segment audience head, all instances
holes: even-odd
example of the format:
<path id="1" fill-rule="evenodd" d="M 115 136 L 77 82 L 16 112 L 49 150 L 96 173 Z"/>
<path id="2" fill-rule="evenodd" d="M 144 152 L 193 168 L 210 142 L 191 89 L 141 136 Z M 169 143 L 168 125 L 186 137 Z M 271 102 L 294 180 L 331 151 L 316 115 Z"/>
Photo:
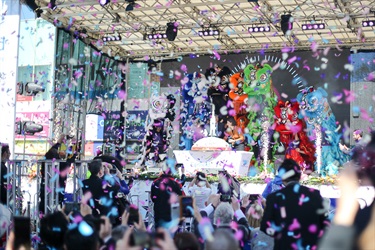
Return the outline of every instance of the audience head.
<path id="1" fill-rule="evenodd" d="M 353 131 L 353 137 L 356 141 L 362 138 L 363 136 L 363 131 L 359 129 L 357 129 Z"/>
<path id="2" fill-rule="evenodd" d="M 11 153 L 10 154 L 10 149 L 8 144 L 2 144 L 1 151 L 1 159 L 2 161 L 6 161 L 9 160 Z"/>
<path id="3" fill-rule="evenodd" d="M 231 117 L 228 117 L 227 121 L 227 125 L 230 126 L 236 126 L 236 122 L 234 118 L 235 117 L 229 116 Z"/>
<path id="4" fill-rule="evenodd" d="M 217 229 L 213 234 L 213 239 L 215 239 L 211 241 L 207 241 L 205 246 L 205 250 L 218 250 L 216 249 L 225 250 L 238 250 L 238 242 L 235 238 L 232 231 L 231 230 L 221 229 Z"/>
<path id="5" fill-rule="evenodd" d="M 252 204 L 247 212 L 247 216 L 248 222 L 250 227 L 255 228 L 261 227 L 260 226 L 264 211 L 261 205 L 258 204 L 258 202 L 256 202 Z"/>
<path id="6" fill-rule="evenodd" d="M 113 240 L 117 242 L 117 241 L 122 239 L 125 233 L 125 232 L 128 228 L 127 226 L 123 225 L 118 225 L 120 226 L 116 226 L 112 231 L 112 232 L 111 236 Z"/>
<path id="7" fill-rule="evenodd" d="M 206 183 L 206 177 L 205 173 L 201 172 L 197 172 L 196 174 L 197 178 L 196 181 L 196 185 L 200 186 L 204 186 Z"/>
<path id="8" fill-rule="evenodd" d="M 68 221 L 65 215 L 61 212 L 54 212 L 56 213 L 49 214 L 43 217 L 40 222 L 40 237 L 41 239 L 48 247 L 59 248 L 63 247 L 65 234 L 68 229 Z"/>
<path id="9" fill-rule="evenodd" d="M 80 223 L 67 231 L 65 235 L 64 242 L 65 250 L 73 250 L 77 249 L 84 250 L 98 250 L 100 246 L 98 232 L 96 231 L 94 226 L 90 224 L 85 221 L 81 221 Z"/>
<path id="10" fill-rule="evenodd" d="M 198 250 L 200 249 L 200 245 L 198 240 L 194 234 L 189 232 L 183 232 L 181 233 L 177 233 L 174 238 L 174 242 L 178 250 Z"/>
<path id="11" fill-rule="evenodd" d="M 278 174 L 284 182 L 289 183 L 287 182 L 295 181 L 299 181 L 301 177 L 301 169 L 298 163 L 291 159 L 287 159 L 285 160 L 284 160 L 278 169 Z"/>
<path id="12" fill-rule="evenodd" d="M 102 165 L 102 161 L 97 159 L 95 160 L 94 160 L 89 163 L 88 164 L 88 168 L 91 174 L 91 175 L 96 176 L 103 171 Z"/>
<path id="13" fill-rule="evenodd" d="M 217 207 L 215 210 L 214 215 L 214 223 L 216 226 L 225 225 L 229 225 L 232 221 L 234 216 L 234 212 L 232 207 L 230 203 L 226 202 L 221 202 Z"/>

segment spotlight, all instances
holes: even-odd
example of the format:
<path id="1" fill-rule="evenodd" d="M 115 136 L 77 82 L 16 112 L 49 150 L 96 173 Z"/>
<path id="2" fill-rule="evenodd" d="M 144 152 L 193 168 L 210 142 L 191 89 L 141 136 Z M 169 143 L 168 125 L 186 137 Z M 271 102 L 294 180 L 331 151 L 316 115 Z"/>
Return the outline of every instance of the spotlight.
<path id="1" fill-rule="evenodd" d="M 270 30 L 270 26 L 258 26 L 254 27 L 249 27 L 248 29 L 249 33 L 258 32 L 269 32 Z"/>
<path id="2" fill-rule="evenodd" d="M 25 0 L 25 4 L 36 14 L 37 18 L 40 18 L 42 13 L 43 13 L 43 9 L 42 11 L 39 6 L 35 3 L 35 0 Z"/>
<path id="3" fill-rule="evenodd" d="M 198 31 L 198 35 L 201 36 L 213 36 L 221 34 L 219 33 L 221 32 L 217 29 L 205 29 L 207 30 Z"/>
<path id="4" fill-rule="evenodd" d="M 373 27 L 375 24 L 375 20 L 369 20 L 367 21 L 362 21 L 362 26 L 365 27 Z"/>
<path id="5" fill-rule="evenodd" d="M 302 29 L 305 30 L 312 30 L 323 29 L 325 28 L 325 24 L 323 23 L 316 23 L 314 24 L 302 24 Z"/>
<path id="6" fill-rule="evenodd" d="M 163 39 L 164 39 L 168 38 L 168 34 L 164 33 L 159 33 L 161 32 L 155 33 L 157 31 L 152 31 L 154 32 L 150 34 L 146 34 L 144 37 L 150 40 Z"/>
<path id="7" fill-rule="evenodd" d="M 111 34 L 107 34 L 103 36 L 102 39 L 103 42 L 119 41 L 121 41 L 122 38 L 121 37 L 119 34 L 117 34 L 109 35 Z"/>
<path id="8" fill-rule="evenodd" d="M 50 9 L 55 10 L 57 9 L 56 0 L 50 0 L 49 7 Z"/>
<path id="9" fill-rule="evenodd" d="M 124 1 L 129 3 L 125 9 L 125 11 L 133 11 L 134 9 L 134 7 L 139 7 L 139 5 L 135 3 L 135 0 L 125 0 L 127 1 Z"/>
<path id="10" fill-rule="evenodd" d="M 110 0 L 99 0 L 99 4 L 102 6 L 104 6 L 110 3 Z"/>
<path id="11" fill-rule="evenodd" d="M 291 14 L 286 14 L 288 15 L 281 15 L 281 19 L 280 23 L 281 25 L 281 29 L 283 32 L 285 36 L 289 30 L 290 32 L 293 28 L 293 18 Z"/>

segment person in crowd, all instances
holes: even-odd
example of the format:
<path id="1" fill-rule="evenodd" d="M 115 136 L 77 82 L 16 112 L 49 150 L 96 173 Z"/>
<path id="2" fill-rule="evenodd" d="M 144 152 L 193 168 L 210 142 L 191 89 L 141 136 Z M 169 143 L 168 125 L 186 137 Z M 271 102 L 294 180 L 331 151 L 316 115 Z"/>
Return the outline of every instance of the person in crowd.
<path id="1" fill-rule="evenodd" d="M 63 191 L 59 192 L 58 198 L 59 200 L 59 204 L 62 204 L 64 200 L 64 194 L 65 190 L 68 171 L 67 171 L 70 166 L 75 160 L 76 156 L 76 152 L 72 152 L 72 154 L 68 158 L 66 151 L 60 149 L 63 142 L 67 142 L 68 139 L 72 139 L 71 137 L 64 135 L 66 134 L 61 134 L 56 143 L 49 149 L 45 155 L 45 159 L 54 161 L 55 160 L 67 160 L 59 162 L 59 173 L 60 171 L 59 180 L 59 186 Z M 45 210 L 45 177 L 44 179 L 45 173 L 45 163 L 42 163 L 41 168 L 41 174 L 42 178 L 41 179 L 40 190 L 39 201 L 40 199 L 39 206 L 39 210 L 41 213 L 45 213 L 44 208 Z"/>
<path id="2" fill-rule="evenodd" d="M 370 143 L 364 148 L 354 152 L 352 161 L 348 162 L 340 174 L 339 183 L 341 194 L 337 202 L 336 210 L 331 227 L 327 231 L 319 243 L 319 249 L 341 250 L 358 249 L 366 250 L 375 248 L 375 209 L 374 200 L 366 209 L 359 210 L 359 204 L 357 200 L 357 191 L 360 185 L 372 186 L 375 187 L 375 133 L 372 132 Z"/>
<path id="3" fill-rule="evenodd" d="M 9 145 L 7 144 L 3 144 L 1 148 L 1 172 L 0 179 L 1 177 L 0 184 L 0 193 L 1 197 L 0 199 L 1 203 L 6 205 L 7 203 L 7 182 L 6 178 L 8 171 L 6 164 L 7 161 L 9 161 L 11 153 L 10 152 Z"/>
<path id="4" fill-rule="evenodd" d="M 353 133 L 353 138 L 355 142 L 355 143 L 354 147 L 350 148 L 349 148 L 345 145 L 340 143 L 339 146 L 340 150 L 344 153 L 348 155 L 352 156 L 355 150 L 362 150 L 366 145 L 365 141 L 362 139 L 363 135 L 363 131 L 358 129 L 355 129 Z"/>
<path id="5" fill-rule="evenodd" d="M 227 172 L 226 170 L 220 170 L 218 174 L 219 178 L 218 190 L 218 194 L 223 194 L 231 196 L 234 196 L 240 199 L 240 184 L 238 180 Z"/>
<path id="6" fill-rule="evenodd" d="M 230 231 L 223 229 L 218 229 L 213 233 L 212 238 L 213 239 L 207 240 L 205 250 L 218 250 L 216 249 L 225 250 L 237 250 L 241 249 L 238 246 L 238 241 Z"/>
<path id="7" fill-rule="evenodd" d="M 58 211 L 51 214 L 49 214 L 41 218 L 40 223 L 40 235 L 41 241 L 43 245 L 39 246 L 39 249 L 51 249 L 62 250 L 64 245 L 64 240 L 65 234 L 68 229 L 68 221 L 66 215 L 62 212 Z"/>
<path id="8" fill-rule="evenodd" d="M 207 180 L 206 175 L 202 172 L 197 172 L 192 182 L 191 181 L 188 188 L 191 196 L 194 197 L 196 203 L 199 209 L 203 209 L 206 205 L 205 204 L 212 192 L 211 187 Z"/>
<path id="9" fill-rule="evenodd" d="M 235 197 L 231 197 L 230 202 L 224 201 L 220 201 L 220 195 L 216 194 L 211 200 L 212 202 L 207 206 L 203 209 L 199 211 L 195 203 L 194 206 L 194 218 L 195 216 L 194 224 L 194 228 L 196 228 L 195 233 L 198 239 L 206 240 L 211 237 L 207 237 L 207 230 L 202 228 L 201 222 L 204 220 L 209 224 L 208 228 L 211 230 L 218 229 L 218 228 L 225 229 L 233 233 L 232 230 L 238 231 L 240 236 L 236 244 L 244 248 L 250 238 L 250 234 L 249 225 L 245 216 L 241 209 L 239 201 Z M 213 225 L 212 227 L 210 220 L 208 219 L 212 213 L 214 214 Z M 233 227 L 233 223 L 237 224 Z"/>
<path id="10" fill-rule="evenodd" d="M 170 197 L 171 199 L 172 194 L 179 196 L 183 195 L 182 186 L 180 183 L 175 180 L 171 174 L 171 170 L 168 168 L 162 172 L 164 173 L 152 183 L 151 188 L 151 199 L 154 204 L 154 212 L 155 228 L 162 227 L 164 223 L 167 223 L 171 221 L 171 202 Z"/>
<path id="11" fill-rule="evenodd" d="M 269 195 L 266 200 L 266 205 L 260 228 L 261 230 L 275 239 L 274 249 L 292 249 L 296 248 L 305 249 L 310 248 L 315 249 L 319 238 L 322 234 L 325 227 L 328 222 L 327 219 L 328 209 L 323 207 L 323 199 L 320 194 L 319 190 L 311 189 L 299 184 L 301 173 L 301 168 L 296 162 L 290 159 L 286 159 L 279 168 L 279 174 L 283 181 L 285 187 Z"/>
<path id="12" fill-rule="evenodd" d="M 83 250 L 100 250 L 100 240 L 99 233 L 92 224 L 88 223 L 86 220 L 82 220 L 82 221 L 78 223 L 73 227 L 66 232 L 64 240 L 64 250 L 76 250 L 78 249 Z"/>
<path id="13" fill-rule="evenodd" d="M 274 179 L 268 182 L 262 194 L 262 196 L 265 200 L 267 198 L 269 194 L 276 192 L 278 190 L 279 190 L 284 187 L 283 182 L 280 176 L 279 175 L 275 175 Z"/>
<path id="14" fill-rule="evenodd" d="M 260 224 L 263 216 L 264 210 L 262 207 L 263 206 L 256 201 L 251 204 L 249 209 L 247 212 L 247 217 L 249 224 L 250 227 L 252 228 L 251 233 L 251 250 L 264 250 L 273 249 L 274 245 L 274 239 L 260 230 Z"/>
<path id="15" fill-rule="evenodd" d="M 182 233 L 177 233 L 174 237 L 174 243 L 178 250 L 200 250 L 200 245 L 198 240 L 194 234 L 189 232 L 180 232 Z"/>
<path id="16" fill-rule="evenodd" d="M 109 169 L 102 165 L 102 160 L 92 160 L 88 165 L 89 170 L 91 174 L 89 178 L 83 181 L 83 185 L 82 189 L 85 197 L 90 197 L 90 202 L 88 203 L 93 210 L 92 214 L 96 217 L 103 215 L 109 216 L 111 219 L 111 223 L 118 224 L 117 218 L 119 218 L 118 209 L 116 206 L 115 201 L 119 188 L 116 184 L 112 183 L 110 178 L 104 178 L 102 177 L 109 174 Z"/>
<path id="17" fill-rule="evenodd" d="M 245 147 L 244 146 L 245 138 L 242 129 L 236 125 L 236 122 L 234 118 L 230 116 L 227 120 L 227 130 L 226 128 L 224 139 L 232 146 L 233 150 L 240 151 L 244 151 Z"/>

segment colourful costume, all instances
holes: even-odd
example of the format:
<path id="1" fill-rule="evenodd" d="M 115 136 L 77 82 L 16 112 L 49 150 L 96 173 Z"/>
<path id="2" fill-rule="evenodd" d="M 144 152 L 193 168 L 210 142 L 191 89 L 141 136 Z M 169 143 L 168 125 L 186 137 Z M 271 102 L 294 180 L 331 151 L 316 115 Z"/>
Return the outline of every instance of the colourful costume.
<path id="1" fill-rule="evenodd" d="M 315 141 L 316 146 L 317 158 L 315 166 L 323 175 L 332 175 L 337 174 L 339 165 L 340 166 L 348 160 L 348 158 L 339 148 L 339 142 L 341 135 L 337 132 L 338 128 L 336 124 L 336 120 L 327 100 L 328 93 L 322 88 L 315 89 L 312 87 L 307 87 L 297 96 L 297 100 L 300 104 L 300 112 L 299 117 L 305 120 L 307 128 L 307 134 L 311 141 Z"/>

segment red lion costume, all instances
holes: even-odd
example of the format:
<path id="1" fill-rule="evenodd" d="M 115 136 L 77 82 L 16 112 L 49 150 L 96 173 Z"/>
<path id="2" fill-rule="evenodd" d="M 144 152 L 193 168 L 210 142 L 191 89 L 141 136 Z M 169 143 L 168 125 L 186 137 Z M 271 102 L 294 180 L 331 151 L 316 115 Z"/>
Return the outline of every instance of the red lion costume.
<path id="1" fill-rule="evenodd" d="M 292 159 L 296 161 L 302 167 L 312 170 L 314 165 L 315 159 L 315 148 L 314 144 L 310 142 L 305 132 L 306 126 L 303 120 L 298 118 L 299 108 L 299 102 L 293 102 L 287 101 L 284 103 L 283 101 L 279 101 L 274 110 L 276 118 L 275 119 L 275 129 L 280 135 L 280 141 L 286 149 L 285 153 L 286 153 L 285 157 L 288 159 Z"/>

